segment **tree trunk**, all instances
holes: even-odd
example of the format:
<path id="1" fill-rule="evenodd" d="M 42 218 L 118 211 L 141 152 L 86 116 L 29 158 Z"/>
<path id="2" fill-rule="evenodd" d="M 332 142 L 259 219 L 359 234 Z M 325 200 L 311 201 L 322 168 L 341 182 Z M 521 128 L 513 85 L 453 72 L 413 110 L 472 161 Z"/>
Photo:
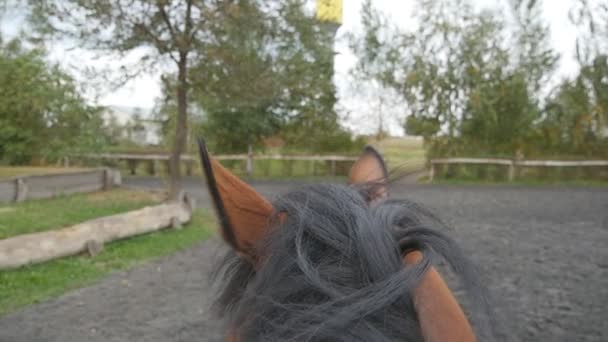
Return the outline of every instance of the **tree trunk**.
<path id="1" fill-rule="evenodd" d="M 179 191 L 181 176 L 181 155 L 186 149 L 188 125 L 187 106 L 187 93 L 188 89 L 187 78 L 187 53 L 181 51 L 178 66 L 177 102 L 177 115 L 175 135 L 169 162 L 169 198 L 174 199 L 178 195 Z"/>

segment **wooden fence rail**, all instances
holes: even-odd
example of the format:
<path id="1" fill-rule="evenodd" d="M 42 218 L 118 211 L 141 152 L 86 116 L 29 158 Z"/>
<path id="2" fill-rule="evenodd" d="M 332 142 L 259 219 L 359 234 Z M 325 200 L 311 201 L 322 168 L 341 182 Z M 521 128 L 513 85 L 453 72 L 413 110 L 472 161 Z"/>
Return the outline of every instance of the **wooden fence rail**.
<path id="1" fill-rule="evenodd" d="M 89 170 L 73 172 L 44 174 L 38 175 L 26 175 L 0 180 L 0 203 L 20 202 L 29 199 L 36 199 L 47 198 L 65 194 L 99 191 L 100 190 L 107 190 L 116 185 L 120 185 L 121 181 L 120 171 L 108 168 L 98 168 Z"/>
<path id="2" fill-rule="evenodd" d="M 447 164 L 471 164 L 502 165 L 508 167 L 508 179 L 510 182 L 514 180 L 515 176 L 515 171 L 517 167 L 597 167 L 608 166 L 608 160 L 596 160 L 574 161 L 544 160 L 514 160 L 506 159 L 484 158 L 444 158 L 442 159 L 432 159 L 430 162 L 430 166 L 429 181 L 432 182 L 434 178 L 436 165 Z"/>
<path id="3" fill-rule="evenodd" d="M 277 154 L 269 155 L 258 155 L 251 153 L 249 154 L 219 155 L 212 156 L 217 160 L 242 160 L 246 161 L 246 172 L 249 177 L 253 174 L 253 164 L 254 160 L 278 160 L 301 161 L 309 161 L 312 163 L 319 161 L 327 161 L 331 162 L 331 171 L 332 177 L 336 172 L 336 162 L 350 161 L 354 162 L 358 158 L 354 156 L 332 155 L 281 155 Z M 147 162 L 150 174 L 156 174 L 156 162 L 169 162 L 169 154 L 139 154 L 117 153 L 98 153 L 94 154 L 77 155 L 76 157 L 91 159 L 104 160 L 126 161 L 132 174 L 135 174 L 135 170 L 138 162 Z M 192 175 L 193 166 L 195 162 L 198 162 L 198 156 L 185 154 L 181 156 L 181 160 L 186 166 L 186 175 Z M 64 158 L 64 163 L 69 163 L 69 159 Z"/>

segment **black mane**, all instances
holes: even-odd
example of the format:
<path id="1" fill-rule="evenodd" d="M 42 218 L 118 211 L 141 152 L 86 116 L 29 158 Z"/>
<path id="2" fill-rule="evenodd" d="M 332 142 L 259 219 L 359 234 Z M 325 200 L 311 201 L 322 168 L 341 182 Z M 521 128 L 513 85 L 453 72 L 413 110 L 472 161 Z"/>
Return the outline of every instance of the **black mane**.
<path id="1" fill-rule="evenodd" d="M 459 278 L 461 285 L 468 294 L 465 308 L 480 341 L 492 340 L 492 326 L 485 288 L 479 284 L 476 272 L 453 240 L 443 233 L 445 225 L 427 210 L 407 200 L 387 200 L 369 208 L 364 192 L 354 187 L 331 185 L 306 186 L 283 196 L 274 203 L 276 212 L 287 212 L 287 218 L 274 226 L 267 239 L 256 247 L 263 260 L 256 271 L 249 261 L 231 252 L 219 266 L 215 278 L 221 282 L 217 306 L 230 327 L 237 328 L 243 341 L 423 341 L 412 300 L 412 292 L 431 263 L 444 261 Z M 423 261 L 414 266 L 403 267 L 401 252 L 416 247 L 424 253 Z"/>

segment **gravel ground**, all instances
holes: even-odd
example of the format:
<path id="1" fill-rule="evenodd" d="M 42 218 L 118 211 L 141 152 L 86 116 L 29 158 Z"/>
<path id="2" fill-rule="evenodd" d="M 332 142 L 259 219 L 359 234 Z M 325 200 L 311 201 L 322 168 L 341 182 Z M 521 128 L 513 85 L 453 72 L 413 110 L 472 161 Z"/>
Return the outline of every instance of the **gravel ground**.
<path id="1" fill-rule="evenodd" d="M 431 207 L 455 227 L 453 235 L 481 268 L 485 280 L 496 298 L 496 311 L 512 341 L 608 341 L 608 188 L 468 186 L 419 186 L 397 185 L 392 189 L 393 196 L 410 198 Z M 221 325 L 210 316 L 208 305 L 211 293 L 207 280 L 209 267 L 222 248 L 218 240 L 212 239 L 179 254 L 142 265 L 129 271 L 116 273 L 92 286 L 67 293 L 63 296 L 22 310 L 0 318 L 0 342 L 146 341 L 221 341 Z M 254 184 L 260 191 L 271 196 L 287 190 L 292 184 L 284 182 Z M 208 205 L 208 199 L 202 190 L 200 180 L 189 180 L 186 185 L 203 206 Z M 160 185 L 159 181 L 146 178 L 127 178 L 126 184 L 151 187 Z"/>

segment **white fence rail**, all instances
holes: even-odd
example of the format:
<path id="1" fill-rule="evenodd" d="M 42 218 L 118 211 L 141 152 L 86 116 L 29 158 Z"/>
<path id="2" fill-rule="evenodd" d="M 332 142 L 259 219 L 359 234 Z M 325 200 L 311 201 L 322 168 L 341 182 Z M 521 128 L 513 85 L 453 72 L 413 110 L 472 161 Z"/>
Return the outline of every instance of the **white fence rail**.
<path id="1" fill-rule="evenodd" d="M 436 165 L 447 164 L 471 164 L 502 165 L 508 167 L 508 180 L 513 181 L 515 177 L 515 170 L 519 167 L 604 167 L 608 167 L 608 160 L 595 160 L 573 161 L 545 160 L 514 160 L 506 159 L 484 158 L 445 158 L 441 159 L 432 159 L 430 162 L 430 168 L 429 181 L 433 181 L 435 174 Z"/>

